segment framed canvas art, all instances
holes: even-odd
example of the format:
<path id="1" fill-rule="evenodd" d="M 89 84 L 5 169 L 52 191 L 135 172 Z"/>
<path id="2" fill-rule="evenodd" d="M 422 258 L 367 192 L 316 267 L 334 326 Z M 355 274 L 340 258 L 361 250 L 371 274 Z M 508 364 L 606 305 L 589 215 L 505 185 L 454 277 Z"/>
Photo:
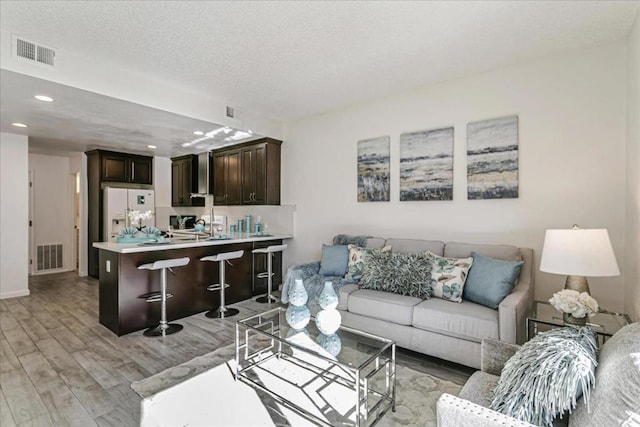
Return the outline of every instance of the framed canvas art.
<path id="1" fill-rule="evenodd" d="M 519 194 L 518 165 L 518 116 L 510 116 L 468 123 L 467 128 L 467 165 L 468 199 L 495 199 L 518 198 Z"/>
<path id="2" fill-rule="evenodd" d="M 357 168 L 358 194 L 358 202 L 390 201 L 390 136 L 382 137 L 358 141 L 357 146 L 358 152 L 357 156 L 358 162 Z"/>
<path id="3" fill-rule="evenodd" d="M 454 131 L 453 127 L 405 133 L 400 135 L 400 201 L 452 200 L 453 196 L 453 139 Z"/>

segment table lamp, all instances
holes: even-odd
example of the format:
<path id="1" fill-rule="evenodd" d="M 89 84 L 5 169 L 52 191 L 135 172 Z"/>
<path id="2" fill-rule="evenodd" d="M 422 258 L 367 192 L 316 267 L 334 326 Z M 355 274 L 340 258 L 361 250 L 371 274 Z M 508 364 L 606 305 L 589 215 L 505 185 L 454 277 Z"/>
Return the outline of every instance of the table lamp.
<path id="1" fill-rule="evenodd" d="M 607 229 L 580 229 L 576 224 L 570 229 L 550 229 L 546 231 L 541 260 L 540 271 L 556 274 L 568 275 L 564 288 L 589 293 L 589 286 L 586 277 L 601 277 L 616 276 L 620 273 L 609 237 Z"/>

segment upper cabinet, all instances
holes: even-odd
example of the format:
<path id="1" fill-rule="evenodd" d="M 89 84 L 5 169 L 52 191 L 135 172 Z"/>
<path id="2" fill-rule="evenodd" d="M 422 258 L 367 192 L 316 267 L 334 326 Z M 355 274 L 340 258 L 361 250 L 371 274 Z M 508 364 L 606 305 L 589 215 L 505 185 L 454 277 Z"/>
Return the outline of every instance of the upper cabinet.
<path id="1" fill-rule="evenodd" d="M 152 157 L 97 150 L 100 157 L 101 181 L 146 184 L 152 184 L 152 169 L 153 159 Z"/>
<path id="2" fill-rule="evenodd" d="M 172 158 L 171 174 L 172 174 L 172 207 L 191 206 L 204 206 L 205 198 L 192 198 L 190 194 L 198 192 L 198 156 L 194 155 L 187 155 L 179 157 Z"/>
<path id="3" fill-rule="evenodd" d="M 280 198 L 281 142 L 268 137 L 236 146 L 230 149 L 214 151 L 213 158 L 213 184 L 214 204 L 219 205 L 280 205 Z"/>

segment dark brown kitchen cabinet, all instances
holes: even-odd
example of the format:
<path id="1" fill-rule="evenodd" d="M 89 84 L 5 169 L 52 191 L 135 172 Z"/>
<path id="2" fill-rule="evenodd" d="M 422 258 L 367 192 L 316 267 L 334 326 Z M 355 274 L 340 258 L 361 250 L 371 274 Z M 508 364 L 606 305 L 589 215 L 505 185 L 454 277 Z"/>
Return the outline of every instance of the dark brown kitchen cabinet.
<path id="1" fill-rule="evenodd" d="M 213 187 L 214 205 L 240 205 L 242 200 L 241 179 L 241 151 L 236 149 L 213 153 Z"/>
<path id="2" fill-rule="evenodd" d="M 133 155 L 122 153 L 100 151 L 101 175 L 101 180 L 107 182 L 116 182 L 146 184 L 152 184 L 152 165 L 153 157 Z"/>
<path id="3" fill-rule="evenodd" d="M 205 198 L 191 198 L 191 193 L 198 193 L 198 156 L 194 155 L 187 155 L 172 159 L 171 171 L 172 181 L 172 207 L 197 206 L 204 206 Z"/>
<path id="4" fill-rule="evenodd" d="M 274 140 L 269 138 L 264 138 L 259 140 L 248 142 L 235 147 L 231 150 L 223 150 L 214 152 L 214 161 L 213 165 L 214 173 L 213 185 L 214 189 L 214 203 L 218 205 L 280 205 L 280 171 L 281 167 L 280 152 L 281 141 Z"/>
<path id="5" fill-rule="evenodd" d="M 95 278 L 99 278 L 99 251 L 91 245 L 95 242 L 103 241 L 104 216 L 103 209 L 104 205 L 103 196 L 104 187 L 113 183 L 126 184 L 116 186 L 132 188 L 144 188 L 151 189 L 153 173 L 153 157 L 102 150 L 92 150 L 87 152 L 87 183 L 88 209 L 87 230 L 88 252 L 88 275 Z"/>

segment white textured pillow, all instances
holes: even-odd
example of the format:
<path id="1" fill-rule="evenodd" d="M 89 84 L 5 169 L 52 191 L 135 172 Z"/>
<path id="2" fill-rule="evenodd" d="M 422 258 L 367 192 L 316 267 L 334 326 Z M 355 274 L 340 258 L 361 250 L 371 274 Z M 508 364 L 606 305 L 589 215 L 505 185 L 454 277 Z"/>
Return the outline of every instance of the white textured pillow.
<path id="1" fill-rule="evenodd" d="M 473 262 L 473 257 L 465 258 L 450 258 L 439 256 L 429 251 L 426 253 L 433 261 L 431 276 L 433 280 L 433 289 L 432 296 L 443 299 L 455 302 L 462 302 L 463 288 L 470 268 Z"/>
<path id="2" fill-rule="evenodd" d="M 596 343 L 595 334 L 587 327 L 578 328 L 563 327 L 541 333 L 523 345 L 506 363 L 494 392 L 490 408 L 525 422 L 540 426 L 551 426 L 555 417 L 575 408 L 577 399 L 582 395 L 584 402 L 588 406 L 590 392 L 595 383 L 596 351 Z"/>

